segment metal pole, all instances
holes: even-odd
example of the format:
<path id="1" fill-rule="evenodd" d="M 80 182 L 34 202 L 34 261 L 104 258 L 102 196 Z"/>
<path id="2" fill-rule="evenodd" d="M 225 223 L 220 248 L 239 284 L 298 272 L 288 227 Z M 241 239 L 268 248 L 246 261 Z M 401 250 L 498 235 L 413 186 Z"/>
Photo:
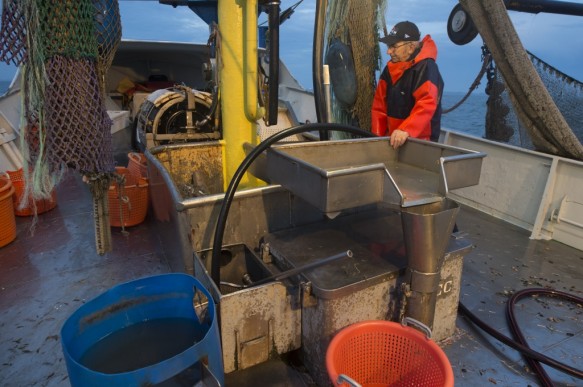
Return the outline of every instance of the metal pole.
<path id="1" fill-rule="evenodd" d="M 570 2 L 547 0 L 505 0 L 504 2 L 507 10 L 538 14 L 539 12 L 548 13 L 561 14 L 566 15 L 583 16 L 583 4 Z"/>
<path id="2" fill-rule="evenodd" d="M 288 270 L 278 274 L 273 275 L 252 283 L 248 286 L 254 286 L 263 284 L 269 282 L 283 279 L 291 276 L 326 264 L 342 258 L 348 257 L 350 258 L 354 256 L 351 250 L 347 250 L 347 251 L 313 262 L 307 264 L 293 269 Z"/>

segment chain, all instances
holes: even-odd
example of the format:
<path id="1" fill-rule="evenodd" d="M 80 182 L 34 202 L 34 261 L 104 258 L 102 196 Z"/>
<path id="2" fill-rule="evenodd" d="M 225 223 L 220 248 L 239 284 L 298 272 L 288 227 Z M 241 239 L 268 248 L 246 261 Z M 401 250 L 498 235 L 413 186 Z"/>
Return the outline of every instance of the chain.
<path id="1" fill-rule="evenodd" d="M 111 232 L 109 218 L 109 206 L 107 193 L 109 189 L 109 185 L 111 178 L 110 174 L 102 173 L 91 173 L 83 176 L 83 180 L 88 183 L 92 194 L 93 204 L 94 225 L 96 245 L 96 250 L 99 255 L 103 255 L 107 252 L 111 251 L 112 247 Z"/>

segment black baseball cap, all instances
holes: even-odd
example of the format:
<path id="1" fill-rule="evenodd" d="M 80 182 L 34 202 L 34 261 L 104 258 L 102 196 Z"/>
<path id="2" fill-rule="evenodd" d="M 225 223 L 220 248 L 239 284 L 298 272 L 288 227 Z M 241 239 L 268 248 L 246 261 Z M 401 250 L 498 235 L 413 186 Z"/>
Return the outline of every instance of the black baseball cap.
<path id="1" fill-rule="evenodd" d="M 409 21 L 403 21 L 394 25 L 394 26 L 387 36 L 381 37 L 379 41 L 388 45 L 389 46 L 393 45 L 398 42 L 403 41 L 419 41 L 420 37 L 420 33 L 419 30 L 415 24 Z"/>

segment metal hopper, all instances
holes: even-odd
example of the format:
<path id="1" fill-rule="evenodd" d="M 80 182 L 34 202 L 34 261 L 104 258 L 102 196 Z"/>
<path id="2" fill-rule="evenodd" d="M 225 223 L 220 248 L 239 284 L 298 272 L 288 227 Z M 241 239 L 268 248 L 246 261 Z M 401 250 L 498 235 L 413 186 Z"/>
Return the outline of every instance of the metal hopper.
<path id="1" fill-rule="evenodd" d="M 398 150 L 392 148 L 387 137 L 375 138 L 276 145 L 267 151 L 267 174 L 270 182 L 281 185 L 327 214 L 332 214 L 346 209 L 369 204 L 383 202 L 404 207 L 408 207 L 441 201 L 450 190 L 478 184 L 481 170 L 482 160 L 486 154 L 432 142 L 410 139 Z"/>

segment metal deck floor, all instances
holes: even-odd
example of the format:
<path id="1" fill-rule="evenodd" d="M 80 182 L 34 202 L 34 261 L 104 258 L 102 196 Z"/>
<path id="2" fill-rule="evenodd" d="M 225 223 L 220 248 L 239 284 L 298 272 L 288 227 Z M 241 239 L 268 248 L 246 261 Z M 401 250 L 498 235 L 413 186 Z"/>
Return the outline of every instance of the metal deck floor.
<path id="1" fill-rule="evenodd" d="M 69 386 L 68 378 L 59 337 L 61 326 L 71 313 L 85 302 L 119 283 L 145 276 L 169 272 L 169 265 L 158 241 L 155 224 L 148 222 L 127 229 L 130 235 L 124 236 L 117 227 L 112 229 L 113 251 L 102 256 L 95 252 L 91 197 L 87 186 L 75 174 L 70 176 L 58 187 L 58 207 L 39 216 L 34 234 L 30 235 L 31 218 L 17 218 L 17 239 L 0 250 L 0 386 Z M 472 210 L 462 209 L 456 221 L 459 227 L 476 246 L 465 258 L 462 280 L 461 302 L 487 323 L 509 337 L 505 313 L 507 298 L 515 291 L 526 288 L 550 287 L 582 297 L 583 252 L 552 241 L 530 241 L 527 232 Z M 534 375 L 525 370 L 525 363 L 517 352 L 485 334 L 462 316 L 458 316 L 456 335 L 440 344 L 450 359 L 458 386 L 492 385 L 505 386 L 535 386 L 539 383 Z M 531 347 L 579 369 L 583 369 L 583 306 L 544 297 L 521 301 L 516 312 Z M 261 385 L 280 386 L 306 385 L 304 380 L 278 365 L 267 364 L 227 377 L 227 385 L 255 386 L 258 375 L 264 374 Z M 545 366 L 557 386 L 582 386 L 583 381 Z"/>

